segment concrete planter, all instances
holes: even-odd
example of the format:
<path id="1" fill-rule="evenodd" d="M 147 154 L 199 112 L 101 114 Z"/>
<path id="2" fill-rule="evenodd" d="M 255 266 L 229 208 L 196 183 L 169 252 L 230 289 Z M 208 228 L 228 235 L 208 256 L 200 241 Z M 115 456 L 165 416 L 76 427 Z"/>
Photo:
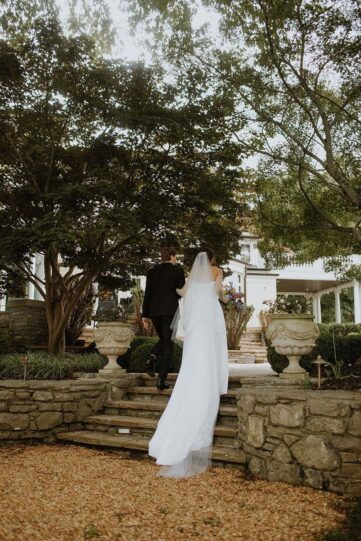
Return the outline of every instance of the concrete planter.
<path id="1" fill-rule="evenodd" d="M 99 322 L 94 332 L 94 338 L 98 350 L 102 354 L 108 357 L 109 361 L 105 367 L 99 371 L 99 374 L 113 376 L 126 372 L 116 362 L 118 357 L 126 353 L 134 336 L 134 333 L 129 324 L 116 321 L 111 322 Z"/>
<path id="2" fill-rule="evenodd" d="M 309 314 L 290 314 L 282 313 L 273 315 L 272 320 L 268 327 L 266 334 L 278 354 L 287 356 L 289 364 L 280 375 L 280 377 L 286 378 L 307 379 L 307 372 L 299 365 L 299 361 L 302 355 L 310 354 L 315 345 L 316 340 L 319 335 L 318 325 L 313 322 L 314 316 Z"/>

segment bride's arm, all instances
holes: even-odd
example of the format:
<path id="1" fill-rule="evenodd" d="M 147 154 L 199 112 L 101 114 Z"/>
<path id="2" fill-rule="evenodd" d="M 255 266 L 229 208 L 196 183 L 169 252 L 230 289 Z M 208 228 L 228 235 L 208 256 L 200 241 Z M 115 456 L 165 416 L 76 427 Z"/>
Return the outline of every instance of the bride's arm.
<path id="1" fill-rule="evenodd" d="M 227 302 L 227 300 L 224 295 L 226 295 L 224 293 L 222 281 L 223 279 L 223 272 L 220 268 L 215 281 L 216 289 L 216 291 L 220 300 L 221 301 L 225 303 Z"/>

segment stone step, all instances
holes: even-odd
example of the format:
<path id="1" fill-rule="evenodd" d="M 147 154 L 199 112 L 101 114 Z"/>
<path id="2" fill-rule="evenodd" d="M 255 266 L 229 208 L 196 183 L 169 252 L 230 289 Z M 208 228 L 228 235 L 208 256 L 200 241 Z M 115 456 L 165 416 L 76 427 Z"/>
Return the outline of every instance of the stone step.
<path id="1" fill-rule="evenodd" d="M 140 451 L 147 452 L 148 446 L 149 438 L 133 437 L 124 437 L 103 432 L 83 430 L 85 431 L 64 432 L 57 434 L 57 439 L 61 441 L 71 442 L 89 445 L 101 446 L 101 447 L 122 449 L 132 451 Z M 245 454 L 241 450 L 233 448 L 221 446 L 213 446 L 212 453 L 212 459 L 216 461 L 243 466 L 246 462 Z"/>
<path id="2" fill-rule="evenodd" d="M 130 400 L 136 400 L 140 399 L 151 400 L 157 400 L 167 402 L 173 390 L 173 388 L 163 390 L 162 392 L 155 387 L 147 386 L 132 386 L 127 389 L 127 395 Z M 230 389 L 227 394 L 221 396 L 221 403 L 235 403 L 236 398 L 237 394 L 237 389 Z"/>
<path id="3" fill-rule="evenodd" d="M 147 374 L 141 373 L 139 375 L 144 386 L 156 387 L 157 377 L 152 377 Z M 228 385 L 229 389 L 234 389 L 240 387 L 239 380 L 239 376 L 229 376 Z M 172 373 L 167 376 L 167 383 L 172 386 L 175 384 L 178 374 Z"/>
<path id="4" fill-rule="evenodd" d="M 154 400 L 151 401 L 147 400 L 108 400 L 105 404 L 105 413 L 112 415 L 124 414 L 125 410 L 127 416 L 133 415 L 145 417 L 149 417 L 149 414 L 152 414 L 152 418 L 158 419 L 164 410 L 167 403 Z M 228 423 L 229 425 L 231 418 L 233 421 L 232 425 L 237 423 L 237 407 L 230 405 L 222 405 L 221 403 L 218 414 L 218 418 L 221 422 L 223 417 Z"/>
<path id="5" fill-rule="evenodd" d="M 145 418 L 136 416 L 116 415 L 107 415 L 101 414 L 99 415 L 93 415 L 88 417 L 83 421 L 87 424 L 91 424 L 123 428 L 143 428 L 152 430 L 154 432 L 157 426 L 158 421 L 157 419 Z M 237 428 L 235 427 L 223 425 L 216 425 L 214 432 L 215 436 L 220 436 L 226 438 L 235 438 L 237 435 Z"/>

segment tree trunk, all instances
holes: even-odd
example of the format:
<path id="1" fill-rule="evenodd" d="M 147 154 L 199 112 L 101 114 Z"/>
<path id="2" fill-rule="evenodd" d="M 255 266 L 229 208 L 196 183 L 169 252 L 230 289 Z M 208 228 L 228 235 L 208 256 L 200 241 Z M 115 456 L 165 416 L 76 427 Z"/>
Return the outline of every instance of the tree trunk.
<path id="1" fill-rule="evenodd" d="M 46 304 L 46 312 L 48 328 L 48 349 L 49 353 L 57 354 L 65 352 L 65 331 L 73 310 L 80 297 L 89 287 L 95 276 L 85 275 L 81 277 L 75 287 L 70 291 L 64 278 L 60 274 L 59 253 L 46 253 L 44 259 L 45 276 Z"/>

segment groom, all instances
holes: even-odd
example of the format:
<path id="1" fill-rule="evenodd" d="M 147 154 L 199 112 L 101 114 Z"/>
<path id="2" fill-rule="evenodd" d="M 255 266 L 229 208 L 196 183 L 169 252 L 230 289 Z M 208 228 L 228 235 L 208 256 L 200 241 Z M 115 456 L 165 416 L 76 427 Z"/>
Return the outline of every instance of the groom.
<path id="1" fill-rule="evenodd" d="M 142 312 L 143 320 L 147 323 L 150 318 L 160 339 L 151 351 L 150 358 L 147 362 L 147 370 L 150 375 L 155 375 L 155 361 L 159 356 L 159 377 L 157 381 L 157 388 L 160 390 L 168 389 L 169 385 L 166 382 L 170 364 L 173 348 L 171 324 L 178 307 L 179 297 L 175 289 L 181 289 L 185 283 L 185 278 L 183 269 L 177 263 L 177 252 L 175 248 L 171 247 L 166 247 L 161 250 L 161 263 L 150 269 L 147 274 L 146 285 Z"/>

